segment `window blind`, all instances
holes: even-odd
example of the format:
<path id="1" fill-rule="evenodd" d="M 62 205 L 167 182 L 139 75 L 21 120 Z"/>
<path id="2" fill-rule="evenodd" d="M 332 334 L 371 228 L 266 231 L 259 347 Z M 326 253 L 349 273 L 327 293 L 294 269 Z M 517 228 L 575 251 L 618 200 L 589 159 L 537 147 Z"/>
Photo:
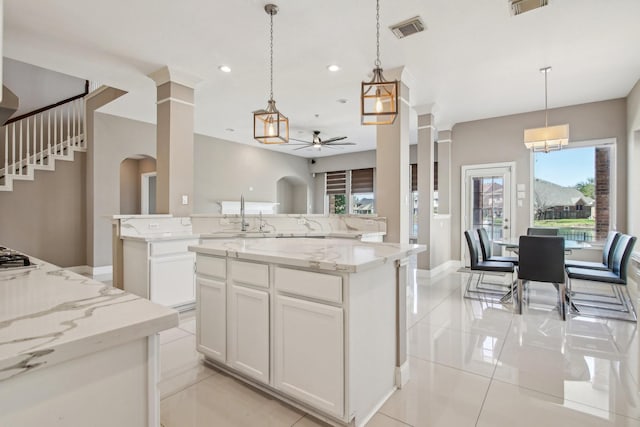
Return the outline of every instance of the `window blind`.
<path id="1" fill-rule="evenodd" d="M 372 193 L 374 190 L 374 177 L 373 168 L 369 168 L 365 169 L 359 169 L 351 171 L 351 194 L 364 193 Z"/>
<path id="2" fill-rule="evenodd" d="M 341 171 L 326 172 L 326 194 L 331 195 L 346 194 L 346 171 Z"/>

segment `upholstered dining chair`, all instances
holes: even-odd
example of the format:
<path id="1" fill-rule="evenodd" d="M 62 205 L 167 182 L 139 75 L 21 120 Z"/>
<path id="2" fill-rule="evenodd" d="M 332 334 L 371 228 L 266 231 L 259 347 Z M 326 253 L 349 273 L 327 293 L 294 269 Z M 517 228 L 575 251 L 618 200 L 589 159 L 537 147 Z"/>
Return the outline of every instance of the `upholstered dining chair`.
<path id="1" fill-rule="evenodd" d="M 527 230 L 527 235 L 530 236 L 558 236 L 559 230 L 556 228 L 547 228 L 529 227 Z"/>
<path id="2" fill-rule="evenodd" d="M 572 307 L 581 314 L 588 314 L 579 311 L 580 306 L 595 308 L 607 312 L 615 312 L 622 313 L 623 317 L 608 315 L 599 315 L 602 317 L 633 321 L 637 322 L 637 315 L 630 295 L 627 286 L 627 270 L 629 261 L 631 257 L 637 237 L 621 234 L 613 251 L 611 270 L 597 270 L 584 268 L 570 267 L 566 269 L 569 280 L 569 289 L 570 295 L 576 295 L 572 299 L 573 303 Z M 617 298 L 618 304 L 614 303 L 595 301 L 591 299 L 585 301 L 580 298 L 580 292 L 576 290 L 572 290 L 574 280 L 583 280 L 591 282 L 600 283 L 607 286 L 611 286 L 613 291 Z"/>
<path id="3" fill-rule="evenodd" d="M 524 294 L 524 283 L 531 281 L 552 283 L 558 292 L 559 307 L 561 319 L 566 321 L 567 307 L 566 278 L 564 263 L 565 252 L 564 247 L 564 238 L 556 236 L 521 236 L 519 240 L 519 262 L 517 272 L 517 280 L 516 313 L 521 314 Z"/>
<path id="4" fill-rule="evenodd" d="M 518 261 L 518 258 L 513 256 L 494 256 L 492 253 L 492 243 L 489 238 L 488 234 L 484 228 L 478 228 L 477 231 L 479 239 L 482 255 L 484 261 L 490 261 L 509 262 L 513 263 L 517 265 Z"/>
<path id="5" fill-rule="evenodd" d="M 603 249 L 602 262 L 594 262 L 574 260 L 568 260 L 564 262 L 566 267 L 584 268 L 598 270 L 613 270 L 613 255 L 620 236 L 621 234 L 616 231 L 610 231 L 604 245 Z"/>
<path id="6" fill-rule="evenodd" d="M 509 292 L 513 292 L 513 282 L 514 264 L 509 262 L 479 260 L 478 245 L 474 235 L 474 230 L 468 230 L 464 232 L 469 252 L 470 265 L 469 268 L 471 273 L 466 286 L 464 298 L 473 298 L 471 294 L 478 294 L 478 297 L 485 296 L 503 298 L 506 294 L 498 289 L 482 288 L 478 287 L 482 281 L 484 274 L 488 272 L 497 273 L 511 273 L 511 284 Z M 474 274 L 480 274 L 474 289 L 470 287 L 472 280 Z"/>

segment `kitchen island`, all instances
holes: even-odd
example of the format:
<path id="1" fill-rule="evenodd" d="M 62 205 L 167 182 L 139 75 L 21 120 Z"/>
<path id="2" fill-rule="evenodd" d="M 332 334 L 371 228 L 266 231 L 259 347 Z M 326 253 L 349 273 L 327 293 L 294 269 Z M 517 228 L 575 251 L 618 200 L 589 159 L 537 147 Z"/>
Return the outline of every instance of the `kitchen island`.
<path id="1" fill-rule="evenodd" d="M 176 311 L 31 257 L 32 266 L 0 271 L 0 426 L 62 426 L 69 427 L 104 426 L 159 427 L 159 394 L 157 388 L 159 372 L 158 332 L 178 325 L 178 315 Z"/>
<path id="2" fill-rule="evenodd" d="M 424 246 L 364 242 L 349 239 L 279 238 L 210 240 L 188 249 L 196 252 L 196 330 L 197 348 L 208 362 L 257 387 L 334 425 L 364 425 L 394 391 L 408 380 L 408 364 L 406 358 L 406 281 L 408 256 L 426 250 Z"/>

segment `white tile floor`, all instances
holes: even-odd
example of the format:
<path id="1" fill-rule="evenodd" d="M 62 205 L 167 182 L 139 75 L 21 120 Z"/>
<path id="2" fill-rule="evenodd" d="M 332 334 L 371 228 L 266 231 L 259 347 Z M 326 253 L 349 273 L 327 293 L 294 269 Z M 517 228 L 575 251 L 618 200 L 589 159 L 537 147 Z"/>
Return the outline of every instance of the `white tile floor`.
<path id="1" fill-rule="evenodd" d="M 372 427 L 405 426 L 640 426 L 640 341 L 635 323 L 578 317 L 562 322 L 553 306 L 544 306 L 545 301 L 553 303 L 555 290 L 546 284 L 532 285 L 531 303 L 522 316 L 512 314 L 510 305 L 462 299 L 462 292 L 467 275 L 453 271 L 432 279 L 411 278 L 408 291 L 409 347 L 411 380 L 405 387 L 392 395 L 368 425 Z M 195 350 L 195 320 L 192 312 L 182 316 L 180 327 L 161 333 L 161 417 L 164 427 L 237 426 L 323 426 L 321 422 L 202 364 L 201 357 Z"/>

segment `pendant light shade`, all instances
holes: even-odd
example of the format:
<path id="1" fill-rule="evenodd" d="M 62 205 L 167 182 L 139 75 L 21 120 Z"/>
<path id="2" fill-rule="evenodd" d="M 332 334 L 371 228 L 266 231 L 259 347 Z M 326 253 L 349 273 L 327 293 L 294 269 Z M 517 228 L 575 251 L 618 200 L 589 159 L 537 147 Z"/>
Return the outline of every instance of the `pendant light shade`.
<path id="1" fill-rule="evenodd" d="M 254 139 L 263 144 L 281 144 L 289 142 L 289 123 L 288 118 L 278 111 L 276 107 L 276 103 L 273 97 L 273 16 L 277 14 L 278 10 L 277 6 L 273 4 L 266 4 L 265 11 L 270 17 L 270 99 L 269 97 L 267 108 L 254 111 L 253 116 Z"/>
<path id="2" fill-rule="evenodd" d="M 569 139 L 569 125 L 567 124 L 552 126 L 548 126 L 548 107 L 547 84 L 547 74 L 551 71 L 551 67 L 546 67 L 539 70 L 545 74 L 545 126 L 540 128 L 524 129 L 524 143 L 527 149 L 531 149 L 535 152 L 548 152 L 562 149 L 562 147 L 568 145 Z"/>
<path id="3" fill-rule="evenodd" d="M 361 123 L 364 125 L 385 125 L 394 123 L 397 116 L 398 100 L 398 80 L 388 81 L 384 78 L 380 60 L 380 45 L 379 40 L 380 30 L 379 7 L 379 0 L 376 0 L 376 7 L 377 34 L 376 38 L 377 56 L 371 81 L 367 82 L 362 82 L 361 93 Z"/>

